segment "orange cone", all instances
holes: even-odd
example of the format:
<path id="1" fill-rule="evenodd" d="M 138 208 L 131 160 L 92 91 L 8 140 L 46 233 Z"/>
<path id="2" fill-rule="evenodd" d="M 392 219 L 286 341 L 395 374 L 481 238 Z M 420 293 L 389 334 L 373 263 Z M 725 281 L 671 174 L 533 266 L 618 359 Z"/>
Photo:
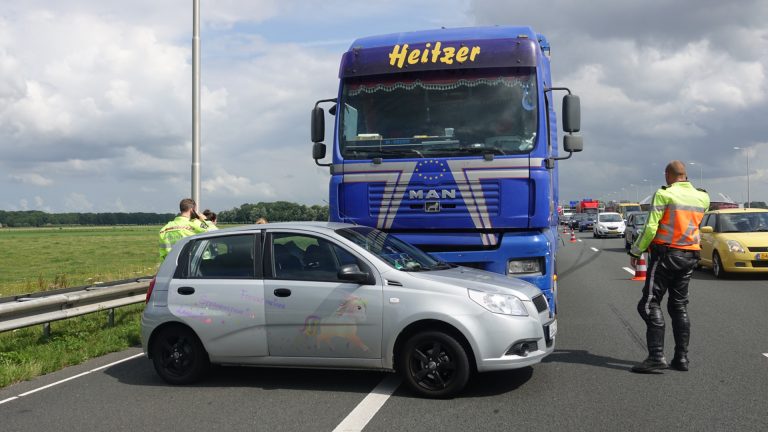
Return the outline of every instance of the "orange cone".
<path id="1" fill-rule="evenodd" d="M 635 272 L 635 276 L 630 280 L 637 281 L 646 281 L 647 263 L 647 253 L 643 252 L 636 265 Z"/>
<path id="2" fill-rule="evenodd" d="M 571 229 L 571 235 L 570 242 L 574 242 L 578 241 L 576 239 L 575 233 L 573 229 Z"/>

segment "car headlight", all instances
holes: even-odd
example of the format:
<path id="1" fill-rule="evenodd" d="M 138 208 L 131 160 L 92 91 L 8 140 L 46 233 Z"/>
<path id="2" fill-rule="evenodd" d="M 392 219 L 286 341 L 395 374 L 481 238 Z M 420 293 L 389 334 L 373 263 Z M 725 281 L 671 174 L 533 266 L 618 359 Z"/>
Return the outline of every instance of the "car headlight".
<path id="1" fill-rule="evenodd" d="M 541 264 L 539 259 L 525 259 L 521 260 L 512 260 L 508 261 L 508 274 L 520 274 L 541 273 Z"/>
<path id="2" fill-rule="evenodd" d="M 469 296 L 472 300 L 489 311 L 495 313 L 516 316 L 528 316 L 527 310 L 520 299 L 511 295 L 496 294 L 472 290 L 468 290 Z"/>
<path id="3" fill-rule="evenodd" d="M 727 242 L 728 250 L 733 253 L 745 253 L 745 251 L 741 244 L 738 241 L 734 240 L 727 240 Z"/>

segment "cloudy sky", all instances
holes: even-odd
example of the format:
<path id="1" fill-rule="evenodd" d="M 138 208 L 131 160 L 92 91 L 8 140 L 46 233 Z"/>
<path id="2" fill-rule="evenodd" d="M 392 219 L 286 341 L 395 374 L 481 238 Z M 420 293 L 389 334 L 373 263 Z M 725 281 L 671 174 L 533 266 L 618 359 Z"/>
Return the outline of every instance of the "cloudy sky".
<path id="1" fill-rule="evenodd" d="M 581 96 L 585 151 L 561 164 L 561 198 L 641 198 L 663 182 L 663 167 L 672 158 L 689 162 L 689 177 L 715 195 L 723 192 L 736 200 L 746 200 L 748 159 L 751 200 L 768 200 L 768 1 L 652 0 L 591 0 L 587 3 L 570 0 L 398 0 L 392 1 L 202 0 L 202 206 L 220 210 L 260 201 L 286 200 L 321 205 L 327 196 L 328 171 L 313 165 L 309 140 L 309 111 L 316 100 L 335 96 L 339 59 L 356 37 L 430 28 L 501 24 L 530 25 L 551 42 L 554 84 L 569 87 Z M 180 198 L 191 195 L 191 68 L 192 0 L 47 0 L 0 3 L 0 209 L 93 212 L 124 211 L 175 212 Z"/>

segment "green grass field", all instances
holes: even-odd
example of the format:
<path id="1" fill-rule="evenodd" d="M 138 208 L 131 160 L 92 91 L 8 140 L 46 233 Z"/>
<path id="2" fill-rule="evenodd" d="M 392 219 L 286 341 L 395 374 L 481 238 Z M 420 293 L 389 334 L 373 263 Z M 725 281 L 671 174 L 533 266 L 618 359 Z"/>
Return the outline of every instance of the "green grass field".
<path id="1" fill-rule="evenodd" d="M 66 228 L 0 229 L 0 297 L 66 287 L 81 286 L 154 274 L 158 265 L 158 232 L 161 226 L 142 226 L 138 227 L 122 226 L 118 227 L 88 227 Z"/>
<path id="2" fill-rule="evenodd" d="M 29 293 L 57 288 L 82 286 L 155 274 L 159 262 L 157 242 L 159 226 L 136 227 L 84 227 L 72 228 L 0 229 L 0 296 Z M 107 311 L 51 323 L 51 335 L 44 338 L 41 325 L 0 334 L 0 387 L 31 378 L 82 362 L 91 358 L 135 346 L 139 343 L 139 323 L 144 304 L 140 304 L 115 309 L 115 326 L 107 327 Z"/>

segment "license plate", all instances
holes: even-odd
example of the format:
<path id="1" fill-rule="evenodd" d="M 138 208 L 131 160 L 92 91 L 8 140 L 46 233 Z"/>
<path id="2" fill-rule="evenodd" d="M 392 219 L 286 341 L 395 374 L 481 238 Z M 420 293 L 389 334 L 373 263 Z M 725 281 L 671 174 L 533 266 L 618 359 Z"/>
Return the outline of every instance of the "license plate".
<path id="1" fill-rule="evenodd" d="M 756 259 L 759 260 L 768 260 L 768 253 L 760 253 L 756 254 Z"/>
<path id="2" fill-rule="evenodd" d="M 549 339 L 553 339 L 557 332 L 557 321 L 555 320 L 556 321 L 552 321 L 548 326 L 549 335 Z"/>

